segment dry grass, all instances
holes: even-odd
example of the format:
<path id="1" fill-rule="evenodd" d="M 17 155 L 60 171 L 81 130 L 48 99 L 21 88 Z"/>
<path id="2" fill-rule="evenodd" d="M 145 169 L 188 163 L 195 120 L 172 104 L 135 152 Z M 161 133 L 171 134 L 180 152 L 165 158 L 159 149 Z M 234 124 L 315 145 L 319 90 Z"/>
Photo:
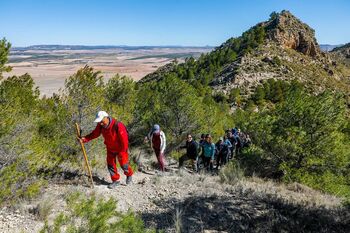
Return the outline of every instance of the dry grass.
<path id="1" fill-rule="evenodd" d="M 52 211 L 54 204 L 52 200 L 50 199 L 45 199 L 40 202 L 35 206 L 33 208 L 29 209 L 29 212 L 34 215 L 37 220 L 43 221 L 47 220 L 48 217 Z"/>
<path id="2" fill-rule="evenodd" d="M 219 174 L 221 181 L 221 182 L 226 183 L 232 184 L 233 185 L 240 181 L 242 181 L 244 178 L 244 171 L 240 168 L 239 164 L 234 162 L 235 161 L 230 161 L 224 168 L 220 170 Z"/>
<path id="3" fill-rule="evenodd" d="M 234 190 L 239 192 L 245 195 L 251 195 L 255 196 L 260 199 L 279 200 L 285 203 L 295 205 L 299 205 L 307 207 L 319 207 L 328 209 L 332 209 L 337 208 L 342 206 L 342 199 L 331 195 L 325 194 L 301 184 L 297 183 L 287 184 L 280 183 L 269 180 L 263 180 L 256 177 L 252 177 L 239 182 L 234 186 Z"/>
<path id="4" fill-rule="evenodd" d="M 183 210 L 178 207 L 177 207 L 175 211 L 174 218 L 173 216 L 174 224 L 175 232 L 178 233 L 184 232 L 182 230 L 183 227 L 182 224 L 182 220 Z"/>

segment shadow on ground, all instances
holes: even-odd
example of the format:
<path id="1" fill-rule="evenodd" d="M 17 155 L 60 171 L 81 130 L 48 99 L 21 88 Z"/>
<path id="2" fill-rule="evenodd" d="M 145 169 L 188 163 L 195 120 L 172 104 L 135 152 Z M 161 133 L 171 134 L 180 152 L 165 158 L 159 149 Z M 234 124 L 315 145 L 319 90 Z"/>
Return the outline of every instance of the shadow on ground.
<path id="1" fill-rule="evenodd" d="M 331 210 L 322 208 L 308 207 L 287 203 L 286 204 L 283 200 L 242 196 L 233 194 L 231 198 L 214 196 L 203 197 L 197 196 L 190 197 L 182 201 L 178 201 L 174 199 L 163 200 L 155 202 L 158 207 L 164 210 L 157 213 L 146 213 L 140 214 L 148 227 L 155 227 L 158 229 L 163 229 L 167 232 L 175 232 L 175 220 L 179 219 L 182 225 L 181 232 L 201 232 L 208 230 L 230 232 L 335 232 L 350 232 L 350 213 L 349 209 L 344 209 Z"/>
<path id="2" fill-rule="evenodd" d="M 52 182 L 57 184 L 78 185 L 90 186 L 90 179 L 88 175 L 80 173 L 79 171 L 59 171 L 43 170 L 39 172 L 46 175 L 44 176 Z M 105 180 L 105 179 L 95 175 L 93 175 L 92 178 L 94 182 L 95 185 L 107 185 L 110 183 Z"/>

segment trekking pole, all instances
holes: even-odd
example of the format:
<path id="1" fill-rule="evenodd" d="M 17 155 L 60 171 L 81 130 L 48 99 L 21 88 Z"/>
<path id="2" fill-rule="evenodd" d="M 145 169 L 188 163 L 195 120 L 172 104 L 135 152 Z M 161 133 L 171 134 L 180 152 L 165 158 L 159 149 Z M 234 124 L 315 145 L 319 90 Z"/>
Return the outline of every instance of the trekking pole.
<path id="1" fill-rule="evenodd" d="M 94 184 L 91 171 L 88 161 L 88 159 L 84 145 L 82 141 L 80 140 L 79 140 L 84 157 L 85 163 L 85 164 L 87 168 L 89 175 L 89 176 L 91 180 L 91 187 L 94 188 Z M 75 123 L 77 135 L 80 139 L 81 135 L 81 133 L 80 128 L 78 124 L 79 123 Z"/>

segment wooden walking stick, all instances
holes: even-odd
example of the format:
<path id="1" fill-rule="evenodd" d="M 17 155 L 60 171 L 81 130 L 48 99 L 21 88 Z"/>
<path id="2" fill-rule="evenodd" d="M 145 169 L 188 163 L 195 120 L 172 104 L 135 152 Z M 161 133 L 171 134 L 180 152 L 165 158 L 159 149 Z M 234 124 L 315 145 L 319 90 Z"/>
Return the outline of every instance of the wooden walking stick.
<path id="1" fill-rule="evenodd" d="M 80 140 L 79 140 L 81 147 L 84 157 L 86 167 L 88 171 L 90 179 L 91 179 L 91 187 L 94 188 L 94 184 L 91 171 L 89 164 L 88 159 L 84 145 L 82 141 Z M 81 135 L 80 126 L 79 127 L 78 123 L 75 123 L 77 135 L 80 139 Z"/>

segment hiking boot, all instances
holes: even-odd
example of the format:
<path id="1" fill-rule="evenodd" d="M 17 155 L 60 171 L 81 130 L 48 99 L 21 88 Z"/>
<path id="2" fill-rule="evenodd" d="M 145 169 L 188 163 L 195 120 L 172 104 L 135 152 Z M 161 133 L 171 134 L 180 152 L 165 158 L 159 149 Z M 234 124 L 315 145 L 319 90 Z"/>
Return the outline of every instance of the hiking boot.
<path id="1" fill-rule="evenodd" d="M 113 189 L 119 186 L 120 185 L 120 181 L 115 181 L 111 183 L 107 186 L 109 189 Z"/>
<path id="2" fill-rule="evenodd" d="M 127 176 L 126 181 L 126 185 L 128 185 L 132 184 L 132 176 Z"/>

